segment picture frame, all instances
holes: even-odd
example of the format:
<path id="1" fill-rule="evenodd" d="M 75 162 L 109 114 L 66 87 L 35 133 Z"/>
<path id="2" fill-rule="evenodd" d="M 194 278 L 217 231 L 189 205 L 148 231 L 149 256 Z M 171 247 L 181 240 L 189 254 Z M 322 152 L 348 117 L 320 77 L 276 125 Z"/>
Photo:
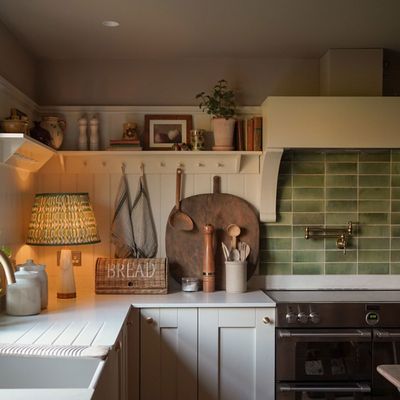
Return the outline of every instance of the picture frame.
<path id="1" fill-rule="evenodd" d="M 192 115 L 145 115 L 145 127 L 143 141 L 145 151 L 146 150 L 172 150 L 173 145 L 176 143 L 188 143 L 190 130 L 192 129 Z"/>

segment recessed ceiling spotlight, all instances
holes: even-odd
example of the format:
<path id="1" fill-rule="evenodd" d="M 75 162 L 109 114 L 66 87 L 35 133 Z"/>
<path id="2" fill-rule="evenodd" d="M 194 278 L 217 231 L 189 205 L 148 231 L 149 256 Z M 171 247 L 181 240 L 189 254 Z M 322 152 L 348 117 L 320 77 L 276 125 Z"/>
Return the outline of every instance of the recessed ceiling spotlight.
<path id="1" fill-rule="evenodd" d="M 119 22 L 112 20 L 106 20 L 102 22 L 102 24 L 103 26 L 111 28 L 117 27 L 121 24 Z"/>

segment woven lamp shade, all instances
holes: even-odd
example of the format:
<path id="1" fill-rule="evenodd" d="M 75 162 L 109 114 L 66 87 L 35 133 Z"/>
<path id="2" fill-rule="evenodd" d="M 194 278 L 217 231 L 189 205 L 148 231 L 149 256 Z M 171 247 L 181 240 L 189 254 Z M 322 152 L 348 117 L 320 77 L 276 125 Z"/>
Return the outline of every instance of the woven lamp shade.
<path id="1" fill-rule="evenodd" d="M 100 242 L 95 219 L 92 207 L 90 203 L 88 193 L 41 193 L 43 194 L 36 194 L 31 216 L 26 243 L 30 245 L 43 245 L 48 246 L 93 244 Z"/>

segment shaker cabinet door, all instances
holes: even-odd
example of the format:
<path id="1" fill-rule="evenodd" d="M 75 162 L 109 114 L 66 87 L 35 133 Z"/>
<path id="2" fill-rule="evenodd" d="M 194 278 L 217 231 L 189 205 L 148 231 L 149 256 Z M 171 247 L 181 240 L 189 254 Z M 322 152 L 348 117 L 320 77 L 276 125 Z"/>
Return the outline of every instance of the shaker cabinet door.
<path id="1" fill-rule="evenodd" d="M 140 400 L 197 400 L 197 308 L 150 308 L 152 309 L 141 309 L 140 325 Z"/>
<path id="2" fill-rule="evenodd" d="M 274 373 L 275 335 L 273 322 L 275 313 L 274 308 L 200 308 L 199 313 L 199 383 L 199 400 L 274 400 Z"/>

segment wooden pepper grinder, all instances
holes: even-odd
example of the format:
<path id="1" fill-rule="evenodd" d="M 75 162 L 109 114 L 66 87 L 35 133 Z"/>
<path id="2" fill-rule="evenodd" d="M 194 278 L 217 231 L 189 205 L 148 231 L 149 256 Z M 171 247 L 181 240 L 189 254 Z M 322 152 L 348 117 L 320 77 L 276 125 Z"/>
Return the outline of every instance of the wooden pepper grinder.
<path id="1" fill-rule="evenodd" d="M 214 228 L 211 224 L 207 224 L 203 226 L 204 240 L 204 247 L 203 270 L 203 292 L 215 292 L 215 266 L 213 250 L 213 238 Z"/>

